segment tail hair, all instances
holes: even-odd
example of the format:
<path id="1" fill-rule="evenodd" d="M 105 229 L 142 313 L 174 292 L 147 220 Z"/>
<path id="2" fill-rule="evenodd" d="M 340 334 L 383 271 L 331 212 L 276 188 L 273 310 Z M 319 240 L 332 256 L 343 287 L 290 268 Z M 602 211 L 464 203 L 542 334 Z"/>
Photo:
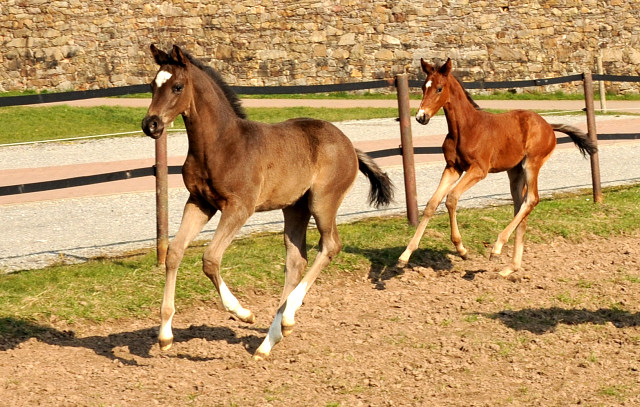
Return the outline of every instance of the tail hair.
<path id="1" fill-rule="evenodd" d="M 561 124 L 551 124 L 552 130 L 567 134 L 576 145 L 583 156 L 595 154 L 598 150 L 596 143 L 585 133 L 575 127 L 569 125 Z"/>
<path id="2" fill-rule="evenodd" d="M 388 176 L 373 160 L 370 156 L 360 150 L 356 149 L 356 153 L 358 158 L 359 169 L 368 179 L 370 181 L 371 187 L 369 195 L 369 203 L 377 208 L 389 205 L 393 200 L 393 184 Z"/>

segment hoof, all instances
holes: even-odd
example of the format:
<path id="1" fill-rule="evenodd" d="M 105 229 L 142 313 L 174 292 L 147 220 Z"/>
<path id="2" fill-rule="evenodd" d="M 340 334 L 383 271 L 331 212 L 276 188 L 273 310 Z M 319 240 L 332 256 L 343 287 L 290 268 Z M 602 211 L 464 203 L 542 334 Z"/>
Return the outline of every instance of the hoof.
<path id="1" fill-rule="evenodd" d="M 251 311 L 248 316 L 242 317 L 238 316 L 239 319 L 243 322 L 251 324 L 255 323 L 255 316 Z"/>
<path id="2" fill-rule="evenodd" d="M 291 325 L 289 326 L 282 325 L 281 328 L 281 332 L 283 337 L 286 337 L 290 335 L 293 331 L 295 325 Z"/>
<path id="3" fill-rule="evenodd" d="M 517 282 L 522 281 L 523 277 L 525 277 L 520 274 L 522 273 L 517 273 L 515 272 L 522 270 L 520 269 L 515 269 L 515 271 L 512 267 L 508 267 L 499 272 L 499 275 L 508 280 L 513 282 Z"/>
<path id="4" fill-rule="evenodd" d="M 262 361 L 267 359 L 269 355 L 262 352 L 257 352 L 253 355 L 253 359 L 256 361 Z"/>
<path id="5" fill-rule="evenodd" d="M 408 263 L 407 261 L 399 260 L 398 261 L 395 267 L 398 269 L 402 269 L 406 267 Z"/>
<path id="6" fill-rule="evenodd" d="M 499 253 L 491 253 L 489 259 L 494 262 L 499 262 L 501 261 L 501 257 Z"/>
<path id="7" fill-rule="evenodd" d="M 172 346 L 173 342 L 173 338 L 169 338 L 171 339 L 160 339 L 158 340 L 158 344 L 161 350 L 164 351 L 168 351 Z"/>
<path id="8" fill-rule="evenodd" d="M 470 257 L 469 256 L 467 251 L 463 252 L 465 253 L 459 253 L 460 257 L 464 260 L 469 260 Z"/>

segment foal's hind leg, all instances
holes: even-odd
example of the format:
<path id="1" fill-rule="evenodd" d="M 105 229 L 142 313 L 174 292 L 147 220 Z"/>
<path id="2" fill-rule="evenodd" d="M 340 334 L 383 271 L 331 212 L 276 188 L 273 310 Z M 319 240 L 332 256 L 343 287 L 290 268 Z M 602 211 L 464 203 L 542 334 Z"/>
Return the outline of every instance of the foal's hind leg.
<path id="1" fill-rule="evenodd" d="M 526 193 L 525 182 L 525 174 L 522 166 L 519 165 L 508 171 L 511 193 L 514 204 L 514 215 L 515 217 L 520 210 Z M 515 230 L 514 247 L 511 265 L 503 269 L 500 273 L 501 275 L 506 276 L 520 269 L 524 246 L 524 238 L 528 217 L 527 215 L 520 223 Z"/>
<path id="2" fill-rule="evenodd" d="M 451 189 L 453 185 L 460 177 L 461 173 L 451 166 L 447 166 L 442 175 L 439 185 L 427 204 L 424 211 L 423 217 L 407 247 L 398 260 L 397 267 L 401 268 L 406 266 L 412 253 L 418 248 L 421 239 L 426 229 L 426 227 L 430 219 L 434 214 L 437 208 L 444 197 Z"/>
<path id="3" fill-rule="evenodd" d="M 215 213 L 215 210 L 200 207 L 197 203 L 190 199 L 185 206 L 181 223 L 178 231 L 175 237 L 169 246 L 166 261 L 166 276 L 165 285 L 161 309 L 161 325 L 158 338 L 159 344 L 162 350 L 168 350 L 171 346 L 173 342 L 173 336 L 171 326 L 172 319 L 175 312 L 175 307 L 174 302 L 177 270 L 186 249 L 192 240 L 193 240 Z"/>
<path id="4" fill-rule="evenodd" d="M 499 235 L 492 249 L 491 258 L 499 257 L 502 248 L 516 228 L 521 229 L 516 236 L 516 241 L 514 247 L 514 258 L 511 267 L 503 270 L 500 274 L 505 277 L 520 268 L 523 246 L 524 235 L 527 218 L 533 209 L 539 202 L 538 187 L 538 175 L 541 167 L 548 157 L 548 156 L 538 160 L 527 159 L 524 164 L 523 172 L 524 176 L 524 183 L 526 191 L 523 196 L 522 203 L 514 218 L 504 230 Z"/>
<path id="5" fill-rule="evenodd" d="M 283 305 L 289 295 L 299 283 L 306 268 L 307 264 L 307 257 L 306 238 L 307 228 L 310 218 L 307 199 L 305 197 L 294 206 L 283 209 L 284 219 L 284 237 L 286 252 L 285 277 L 285 282 L 279 306 Z M 292 331 L 283 327 L 282 335 L 286 336 Z"/>
<path id="6" fill-rule="evenodd" d="M 337 210 L 345 194 L 337 196 L 331 194 L 323 197 L 322 202 L 314 203 L 312 197 L 310 204 L 320 235 L 320 249 L 312 265 L 298 285 L 287 296 L 276 312 L 275 317 L 263 342 L 256 351 L 254 358 L 258 360 L 268 357 L 273 346 L 279 342 L 285 334 L 289 334 L 292 330 L 295 323 L 295 313 L 300 307 L 306 294 L 321 272 L 341 250 L 342 244 L 338 234 L 336 222 Z"/>

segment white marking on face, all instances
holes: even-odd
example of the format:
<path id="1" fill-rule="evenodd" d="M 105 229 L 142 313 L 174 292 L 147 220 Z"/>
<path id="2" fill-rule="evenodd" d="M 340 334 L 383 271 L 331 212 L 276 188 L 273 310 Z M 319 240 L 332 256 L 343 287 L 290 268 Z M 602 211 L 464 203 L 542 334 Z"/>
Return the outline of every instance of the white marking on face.
<path id="1" fill-rule="evenodd" d="M 420 121 L 424 116 L 425 115 L 425 111 L 422 109 L 421 109 L 417 112 L 416 116 L 416 120 Z"/>
<path id="2" fill-rule="evenodd" d="M 430 80 L 426 82 L 425 87 L 427 89 L 429 89 L 432 85 L 432 81 Z"/>
<path id="3" fill-rule="evenodd" d="M 155 82 L 158 88 L 159 88 L 168 80 L 172 77 L 172 74 L 166 71 L 159 71 L 155 79 Z"/>

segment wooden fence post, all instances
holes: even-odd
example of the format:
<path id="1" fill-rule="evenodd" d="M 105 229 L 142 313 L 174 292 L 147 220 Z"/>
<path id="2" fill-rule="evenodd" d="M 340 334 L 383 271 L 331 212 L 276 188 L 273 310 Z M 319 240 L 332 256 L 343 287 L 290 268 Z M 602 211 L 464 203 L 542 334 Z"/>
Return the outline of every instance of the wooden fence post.
<path id="1" fill-rule="evenodd" d="M 165 265 L 166 257 L 168 246 L 168 173 L 167 152 L 167 133 L 166 129 L 161 136 L 155 140 L 155 149 L 156 161 L 155 165 L 156 187 L 156 207 L 157 229 L 157 265 L 161 266 Z"/>
<path id="2" fill-rule="evenodd" d="M 396 76 L 396 84 L 400 125 L 402 157 L 407 211 L 407 217 L 410 224 L 414 226 L 418 226 L 418 217 L 417 196 L 413 145 L 411 127 L 411 121 L 408 78 L 407 74 L 400 74 Z"/>
<path id="3" fill-rule="evenodd" d="M 595 121 L 593 87 L 593 80 L 591 71 L 583 74 L 583 79 L 585 99 L 587 120 L 588 134 L 590 138 L 597 147 L 597 134 Z M 598 151 L 596 153 L 590 156 L 591 166 L 593 197 L 595 203 L 602 203 L 603 201 L 600 178 L 599 157 Z"/>

